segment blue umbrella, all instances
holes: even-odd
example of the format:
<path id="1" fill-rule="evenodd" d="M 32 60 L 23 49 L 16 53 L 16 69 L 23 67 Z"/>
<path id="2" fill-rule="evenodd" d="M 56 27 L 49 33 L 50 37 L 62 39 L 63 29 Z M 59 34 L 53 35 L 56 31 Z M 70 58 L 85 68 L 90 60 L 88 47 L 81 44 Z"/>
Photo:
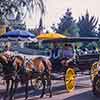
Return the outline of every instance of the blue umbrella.
<path id="1" fill-rule="evenodd" d="M 31 39 L 35 38 L 35 35 L 30 32 L 22 30 L 13 30 L 15 31 L 10 31 L 1 36 L 0 38 L 5 40 L 9 39 L 7 40 L 26 40 L 27 38 L 27 41 L 30 37 Z"/>

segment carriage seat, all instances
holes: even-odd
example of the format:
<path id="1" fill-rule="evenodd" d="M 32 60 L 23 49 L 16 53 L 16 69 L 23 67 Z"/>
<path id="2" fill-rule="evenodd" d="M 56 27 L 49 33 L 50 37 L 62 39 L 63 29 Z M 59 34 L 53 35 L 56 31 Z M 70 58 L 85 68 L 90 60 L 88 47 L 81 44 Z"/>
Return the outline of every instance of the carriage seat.
<path id="1" fill-rule="evenodd" d="M 78 64 L 87 64 L 92 63 L 99 60 L 99 54 L 86 54 L 84 55 L 78 55 L 76 56 L 76 60 Z"/>

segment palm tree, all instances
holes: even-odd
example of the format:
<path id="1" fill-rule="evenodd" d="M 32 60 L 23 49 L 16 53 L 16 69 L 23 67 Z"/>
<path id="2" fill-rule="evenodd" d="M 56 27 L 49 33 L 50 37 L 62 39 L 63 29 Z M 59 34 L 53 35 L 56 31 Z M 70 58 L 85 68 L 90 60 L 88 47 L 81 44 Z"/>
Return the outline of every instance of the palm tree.
<path id="1" fill-rule="evenodd" d="M 98 18 L 97 18 L 94 16 L 90 16 L 88 12 L 87 10 L 85 16 L 83 16 L 79 17 L 78 26 L 80 30 L 79 33 L 81 37 L 91 37 L 98 36 L 96 34 L 96 30 L 95 30 L 98 22 Z"/>
<path id="2" fill-rule="evenodd" d="M 35 11 L 37 7 L 39 11 L 40 9 L 41 15 L 41 19 L 42 17 L 43 16 L 45 12 L 45 8 L 44 1 L 42 0 L 0 0 L 0 16 L 2 16 L 2 20 L 3 19 L 8 22 L 13 23 L 17 24 L 16 23 L 18 22 L 21 23 L 29 12 L 30 16 L 31 14 L 35 12 Z"/>

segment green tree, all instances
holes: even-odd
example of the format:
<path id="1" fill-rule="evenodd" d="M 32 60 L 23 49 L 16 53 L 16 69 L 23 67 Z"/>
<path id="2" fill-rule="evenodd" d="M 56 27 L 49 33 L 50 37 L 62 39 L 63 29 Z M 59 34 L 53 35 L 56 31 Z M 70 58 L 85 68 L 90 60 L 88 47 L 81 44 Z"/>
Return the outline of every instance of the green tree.
<path id="1" fill-rule="evenodd" d="M 97 35 L 96 31 L 96 27 L 98 22 L 98 18 L 97 18 L 94 16 L 90 16 L 87 10 L 86 13 L 84 16 L 79 17 L 79 19 L 78 23 L 77 23 L 80 30 L 79 33 L 81 37 L 96 37 Z"/>
<path id="2" fill-rule="evenodd" d="M 53 24 L 51 28 L 56 32 L 61 33 L 67 35 L 74 36 L 78 36 L 78 32 L 79 30 L 76 23 L 76 19 L 75 21 L 74 18 L 73 19 L 71 9 L 68 8 L 65 14 L 61 19 L 60 17 L 60 23 L 57 24 L 57 28 L 55 24 Z"/>

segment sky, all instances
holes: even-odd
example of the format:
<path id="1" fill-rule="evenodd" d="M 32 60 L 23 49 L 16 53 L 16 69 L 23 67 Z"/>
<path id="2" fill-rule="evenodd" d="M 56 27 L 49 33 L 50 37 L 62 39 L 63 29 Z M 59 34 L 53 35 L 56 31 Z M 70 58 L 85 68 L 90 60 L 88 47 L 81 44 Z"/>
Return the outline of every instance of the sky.
<path id="1" fill-rule="evenodd" d="M 78 17 L 85 14 L 87 9 L 88 9 L 89 12 L 91 16 L 94 15 L 97 17 L 99 17 L 100 15 L 100 0 L 45 0 L 46 10 L 44 20 L 43 22 L 45 27 L 47 28 L 45 29 L 50 29 L 50 26 L 54 23 L 55 23 L 59 22 L 59 18 L 64 15 L 64 11 L 65 12 L 67 8 L 72 8 L 72 12 L 73 18 L 74 16 L 77 20 L 78 18 Z M 37 27 L 38 23 L 38 21 L 39 13 L 36 14 L 38 15 L 33 15 L 37 18 L 30 17 L 32 18 L 27 18 L 27 26 L 32 28 L 33 27 Z"/>

